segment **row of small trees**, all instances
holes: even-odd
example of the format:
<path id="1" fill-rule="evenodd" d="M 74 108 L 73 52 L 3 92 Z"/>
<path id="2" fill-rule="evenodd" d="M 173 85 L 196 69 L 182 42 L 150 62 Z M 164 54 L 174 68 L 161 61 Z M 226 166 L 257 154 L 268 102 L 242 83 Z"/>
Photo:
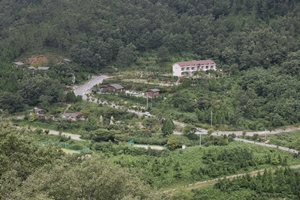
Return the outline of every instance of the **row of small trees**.
<path id="1" fill-rule="evenodd" d="M 271 198 L 269 197 L 279 198 L 277 197 L 296 199 L 300 198 L 300 178 L 299 174 L 294 172 L 291 168 L 279 168 L 273 172 L 270 170 L 264 170 L 262 175 L 259 171 L 256 176 L 252 176 L 248 174 L 243 176 L 234 178 L 230 180 L 225 178 L 218 181 L 213 187 L 220 190 L 223 192 L 230 193 L 239 190 L 243 189 L 247 189 L 255 191 L 259 195 L 265 196 Z"/>

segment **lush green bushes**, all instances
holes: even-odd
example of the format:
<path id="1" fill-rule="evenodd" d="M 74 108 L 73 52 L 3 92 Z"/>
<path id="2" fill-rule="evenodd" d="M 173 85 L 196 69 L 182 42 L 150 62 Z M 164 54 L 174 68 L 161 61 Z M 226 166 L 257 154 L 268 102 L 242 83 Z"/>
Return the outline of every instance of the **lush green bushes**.
<path id="1" fill-rule="evenodd" d="M 262 147 L 254 146 L 250 144 L 231 143 L 227 146 L 218 147 L 214 146 L 206 147 L 190 147 L 184 150 L 180 149 L 170 152 L 169 156 L 160 156 L 156 157 L 142 156 L 118 156 L 114 158 L 115 162 L 125 167 L 143 169 L 143 179 L 149 183 L 161 187 L 165 187 L 180 182 L 199 181 L 232 174 L 249 171 L 269 166 L 283 164 L 281 165 L 291 164 L 299 161 L 295 160 L 292 154 L 274 149 L 270 149 Z"/>
<path id="2" fill-rule="evenodd" d="M 299 174 L 295 172 L 288 168 L 282 169 L 284 168 L 278 168 L 274 173 L 270 170 L 265 170 L 261 175 L 259 171 L 257 175 L 253 177 L 248 174 L 244 176 L 235 178 L 231 180 L 227 179 L 222 179 L 217 183 L 215 184 L 214 188 L 218 189 L 224 193 L 231 193 L 235 191 L 242 190 L 250 190 L 255 191 L 256 196 L 259 196 L 268 198 L 272 197 L 277 198 L 285 198 L 296 199 L 300 197 L 299 185 L 300 183 L 300 178 Z"/>
<path id="3" fill-rule="evenodd" d="M 280 146 L 289 147 L 287 148 L 295 149 L 299 151 L 300 151 L 300 140 L 299 136 L 300 132 L 298 131 L 293 131 L 295 132 L 283 133 L 271 135 L 267 135 L 267 139 L 270 140 L 270 143 L 273 144 Z"/>

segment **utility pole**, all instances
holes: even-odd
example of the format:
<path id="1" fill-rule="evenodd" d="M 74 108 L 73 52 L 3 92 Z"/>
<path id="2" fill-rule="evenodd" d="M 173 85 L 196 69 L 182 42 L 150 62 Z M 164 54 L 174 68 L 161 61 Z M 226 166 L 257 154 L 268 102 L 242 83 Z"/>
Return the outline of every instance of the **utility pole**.
<path id="1" fill-rule="evenodd" d="M 210 128 L 212 129 L 212 116 L 213 114 L 211 109 L 211 124 Z"/>
<path id="2" fill-rule="evenodd" d="M 265 133 L 264 134 L 265 140 L 264 140 L 266 143 L 266 135 L 267 129 L 265 127 Z"/>
<path id="3" fill-rule="evenodd" d="M 266 141 L 266 132 L 265 134 L 265 143 Z"/>
<path id="4" fill-rule="evenodd" d="M 200 142 L 199 143 L 201 148 L 201 131 L 199 137 L 200 135 Z"/>
<path id="5" fill-rule="evenodd" d="M 147 111 L 148 109 L 148 93 L 147 95 Z"/>

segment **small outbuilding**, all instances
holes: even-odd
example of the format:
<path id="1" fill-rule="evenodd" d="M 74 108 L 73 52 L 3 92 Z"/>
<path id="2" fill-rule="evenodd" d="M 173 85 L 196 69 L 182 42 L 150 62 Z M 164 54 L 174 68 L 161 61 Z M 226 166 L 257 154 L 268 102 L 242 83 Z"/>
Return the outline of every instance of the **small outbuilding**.
<path id="1" fill-rule="evenodd" d="M 147 96 L 154 97 L 155 96 L 159 96 L 160 91 L 161 90 L 157 89 L 153 88 L 155 89 L 148 89 L 146 92 Z"/>
<path id="2" fill-rule="evenodd" d="M 79 115 L 81 113 L 77 112 L 73 112 L 75 113 L 64 113 L 62 116 L 62 118 L 70 119 L 75 121 Z"/>
<path id="3" fill-rule="evenodd" d="M 62 60 L 69 63 L 73 61 L 72 60 L 68 58 L 65 58 Z"/>
<path id="4" fill-rule="evenodd" d="M 36 107 L 34 108 L 30 110 L 29 109 L 29 113 L 31 116 L 34 112 L 35 115 L 41 117 L 39 116 L 44 116 L 43 109 L 41 109 Z"/>
<path id="5" fill-rule="evenodd" d="M 32 70 L 36 70 L 36 68 L 32 66 L 28 66 L 27 69 Z"/>
<path id="6" fill-rule="evenodd" d="M 38 70 L 46 71 L 49 70 L 49 67 L 38 67 Z"/>
<path id="7" fill-rule="evenodd" d="M 21 62 L 13 62 L 14 66 L 21 66 L 25 64 Z"/>
<path id="8" fill-rule="evenodd" d="M 118 84 L 110 84 L 105 87 L 103 88 L 106 89 L 116 91 L 123 91 L 124 87 Z"/>

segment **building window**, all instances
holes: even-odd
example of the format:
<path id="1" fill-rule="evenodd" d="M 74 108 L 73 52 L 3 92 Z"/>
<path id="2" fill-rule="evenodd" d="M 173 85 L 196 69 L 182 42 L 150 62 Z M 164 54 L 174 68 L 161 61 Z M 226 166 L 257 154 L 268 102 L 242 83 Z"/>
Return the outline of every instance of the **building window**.
<path id="1" fill-rule="evenodd" d="M 192 67 L 191 70 L 194 70 L 194 67 Z"/>
<path id="2" fill-rule="evenodd" d="M 189 70 L 189 67 L 187 67 L 186 70 Z"/>
<path id="3" fill-rule="evenodd" d="M 208 69 L 208 66 L 206 66 L 206 69 Z"/>
<path id="4" fill-rule="evenodd" d="M 186 68 L 181 68 L 181 71 L 184 71 L 185 69 Z"/>

